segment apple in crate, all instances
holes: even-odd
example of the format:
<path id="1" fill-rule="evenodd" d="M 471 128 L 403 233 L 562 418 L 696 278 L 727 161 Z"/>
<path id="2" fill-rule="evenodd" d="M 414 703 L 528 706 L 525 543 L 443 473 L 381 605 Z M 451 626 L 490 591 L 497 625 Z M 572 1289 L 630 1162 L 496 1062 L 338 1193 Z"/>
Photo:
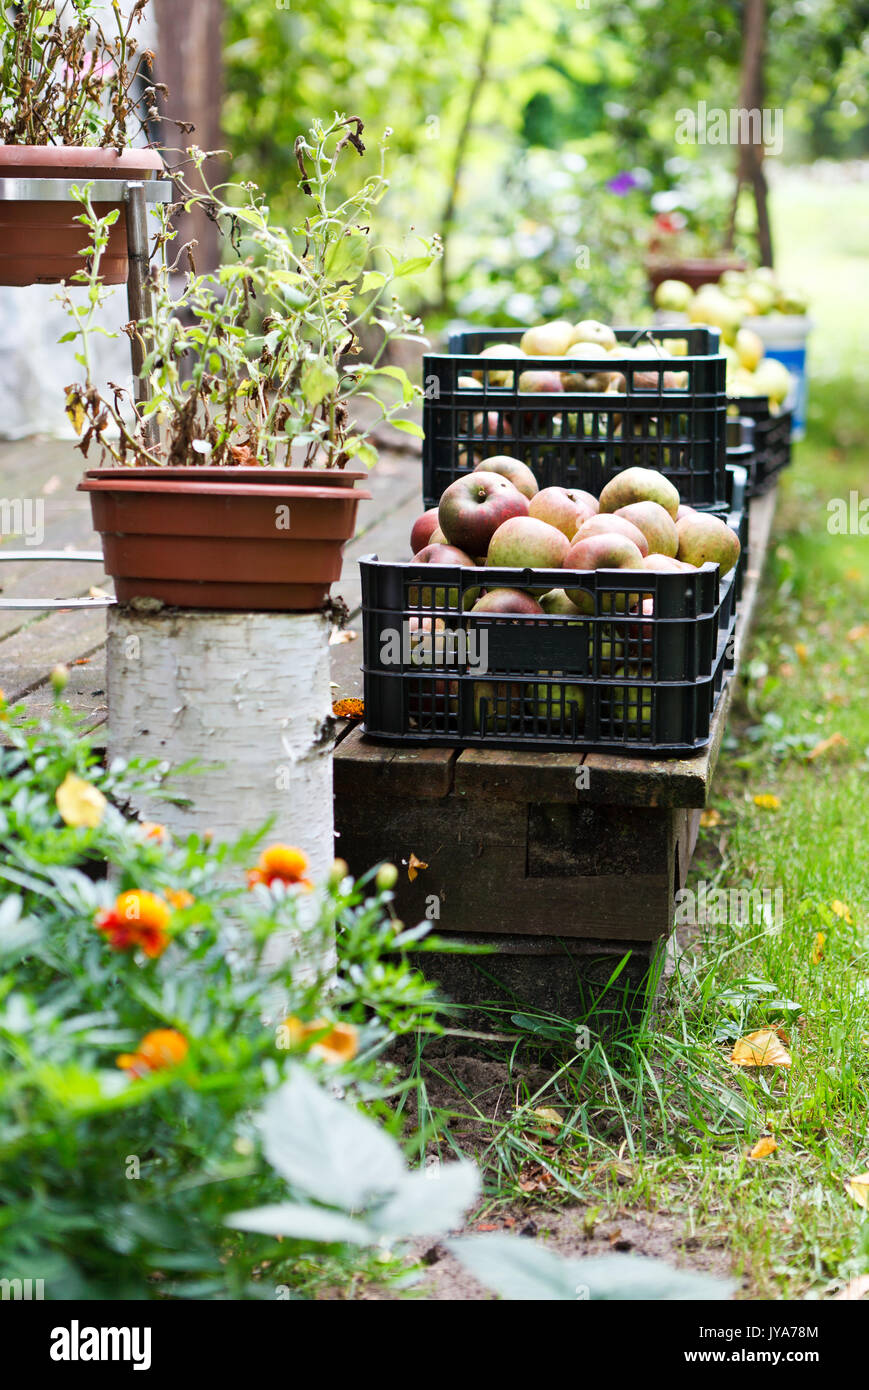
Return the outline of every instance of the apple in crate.
<path id="1" fill-rule="evenodd" d="M 525 591 L 511 588 L 493 588 L 476 601 L 470 611 L 479 614 L 542 615 L 544 611 L 539 602 Z"/>
<path id="2" fill-rule="evenodd" d="M 590 344 L 599 346 L 609 353 L 617 347 L 616 335 L 613 329 L 599 321 L 588 319 L 580 322 L 573 328 L 572 345 L 583 344 Z"/>
<path id="3" fill-rule="evenodd" d="M 439 528 L 438 507 L 425 511 L 414 523 L 411 532 L 410 539 L 411 553 L 416 556 L 421 550 L 432 542 L 432 534 Z"/>
<path id="4" fill-rule="evenodd" d="M 538 481 L 531 469 L 522 461 L 507 455 L 494 455 L 475 464 L 474 471 L 483 471 L 495 473 L 507 479 L 530 501 L 538 492 Z"/>
<path id="5" fill-rule="evenodd" d="M 484 715 L 485 717 L 485 732 L 509 732 L 512 720 L 520 714 L 523 690 L 521 685 L 507 682 L 477 681 L 474 685 L 474 728 L 480 732 L 484 732 Z"/>
<path id="6" fill-rule="evenodd" d="M 562 684 L 554 681 L 526 687 L 525 709 L 528 713 L 535 714 L 540 722 L 540 733 L 571 733 L 574 712 L 577 724 L 577 734 L 581 734 L 584 727 L 585 705 L 585 691 L 581 686 L 574 684 Z"/>
<path id="7" fill-rule="evenodd" d="M 562 532 L 568 540 L 571 540 L 581 524 L 593 514 L 584 504 L 575 500 L 567 489 L 557 486 L 552 486 L 539 491 L 532 498 L 529 505 L 529 516 L 542 521 Z"/>
<path id="8" fill-rule="evenodd" d="M 620 534 L 629 539 L 636 547 L 642 556 L 646 556 L 650 550 L 649 543 L 641 530 L 629 520 L 619 515 L 596 514 L 582 522 L 578 530 L 572 538 L 573 542 L 585 539 L 590 536 Z"/>
<path id="9" fill-rule="evenodd" d="M 678 489 L 658 470 L 635 466 L 622 471 L 607 482 L 600 495 L 600 511 L 606 513 L 614 513 L 631 503 L 648 500 L 657 502 L 675 519 L 680 503 Z"/>
<path id="10" fill-rule="evenodd" d="M 676 557 L 679 541 L 675 522 L 669 511 L 656 502 L 647 500 L 628 504 L 612 514 L 628 521 L 643 533 L 648 543 L 649 552 Z"/>
<path id="11" fill-rule="evenodd" d="M 512 344 L 496 343 L 486 347 L 477 355 L 481 358 L 523 358 L 527 355 L 519 346 Z M 487 372 L 489 386 L 512 389 L 514 384 L 513 373 L 503 369 L 489 368 Z M 474 378 L 481 383 L 484 379 L 484 371 L 479 369 L 473 372 Z"/>
<path id="12" fill-rule="evenodd" d="M 601 569 L 641 570 L 643 566 L 643 556 L 640 550 L 628 536 L 616 532 L 587 536 L 574 542 L 564 560 L 564 569 L 595 571 Z M 611 611 L 613 596 L 616 610 L 623 611 L 629 601 L 638 602 L 638 594 L 619 593 L 614 595 L 601 593 L 601 612 Z M 588 603 L 589 592 L 585 589 L 567 587 L 565 591 L 570 599 L 580 607 Z"/>
<path id="13" fill-rule="evenodd" d="M 438 507 L 439 524 L 450 545 L 458 547 L 471 555 L 480 556 L 486 553 L 491 539 L 500 526 L 510 518 L 527 517 L 529 504 L 527 499 L 511 481 L 497 473 L 477 469 L 471 473 L 457 478 L 445 489 Z"/>
<path id="14" fill-rule="evenodd" d="M 564 356 L 574 340 L 575 327 L 566 320 L 556 320 L 529 328 L 520 340 L 520 346 L 525 353 L 532 356 L 553 357 Z"/>
<path id="15" fill-rule="evenodd" d="M 569 597 L 563 589 L 555 588 L 544 594 L 540 600 L 540 605 L 544 613 L 554 616 L 562 616 L 572 618 L 594 613 L 594 597 L 586 591 L 580 591 L 585 597 L 585 606 L 581 608 Z"/>
<path id="16" fill-rule="evenodd" d="M 452 586 L 448 592 L 444 587 L 433 589 L 427 586 L 420 588 L 414 585 L 408 589 L 408 602 L 412 607 L 457 609 L 459 600 L 459 590 Z M 465 567 L 474 567 L 474 562 L 469 555 L 454 546 L 439 544 L 430 544 L 413 557 L 413 564 L 449 565 Z"/>
<path id="17" fill-rule="evenodd" d="M 613 686 L 611 690 L 611 701 L 612 717 L 615 725 L 630 736 L 648 735 L 652 726 L 651 689 L 647 686 L 637 685 Z M 650 683 L 652 679 L 651 663 L 644 663 L 640 671 L 634 663 L 629 667 L 618 667 L 613 673 L 615 678 L 630 679 L 638 678 Z"/>
<path id="18" fill-rule="evenodd" d="M 713 515 L 696 512 L 683 518 L 676 524 L 679 539 L 678 558 L 697 567 L 708 561 L 718 562 L 721 578 L 729 573 L 737 563 L 741 548 L 738 536 L 724 521 Z"/>
<path id="19" fill-rule="evenodd" d="M 488 567 L 558 569 L 562 568 L 570 543 L 566 536 L 560 531 L 544 522 L 529 516 L 516 516 L 505 521 L 493 535 L 489 544 L 486 563 Z"/>

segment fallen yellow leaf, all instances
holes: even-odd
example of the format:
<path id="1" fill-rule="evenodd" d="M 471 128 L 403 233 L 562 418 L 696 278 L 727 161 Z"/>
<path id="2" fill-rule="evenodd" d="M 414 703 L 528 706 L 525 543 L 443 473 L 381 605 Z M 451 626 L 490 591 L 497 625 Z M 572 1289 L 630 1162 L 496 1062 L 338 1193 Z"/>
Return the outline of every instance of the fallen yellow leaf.
<path id="1" fill-rule="evenodd" d="M 721 813 L 716 809 L 710 808 L 703 811 L 700 818 L 700 826 L 704 828 L 713 828 L 719 826 L 722 821 Z"/>
<path id="2" fill-rule="evenodd" d="M 772 1030 L 758 1030 L 738 1040 L 734 1046 L 730 1059 L 733 1064 L 743 1066 L 774 1066 L 791 1067 L 792 1061 L 789 1052 L 776 1032 Z"/>
<path id="3" fill-rule="evenodd" d="M 846 1190 L 859 1206 L 867 1210 L 867 1199 L 869 1199 L 869 1171 L 847 1179 L 845 1183 Z"/>
<path id="4" fill-rule="evenodd" d="M 776 1140 L 771 1136 L 763 1136 L 748 1153 L 747 1157 L 754 1160 L 766 1158 L 775 1151 L 778 1147 Z"/>
<path id="5" fill-rule="evenodd" d="M 826 938 L 824 932 L 818 932 L 814 938 L 811 957 L 811 963 L 816 966 L 820 963 L 823 957 Z"/>
<path id="6" fill-rule="evenodd" d="M 854 923 L 852 912 L 847 904 L 839 900 L 834 900 L 830 905 L 831 909 L 836 916 L 843 920 L 849 925 L 853 925 Z"/>
<path id="7" fill-rule="evenodd" d="M 776 810 L 780 808 L 781 803 L 779 798 L 773 794 L 765 793 L 754 795 L 753 800 L 759 808 L 770 810 Z"/>
<path id="8" fill-rule="evenodd" d="M 418 875 L 419 870 L 424 870 L 428 868 L 428 863 L 420 860 L 412 851 L 408 861 L 408 878 L 412 883 Z"/>
<path id="9" fill-rule="evenodd" d="M 562 1125 L 562 1116 L 558 1111 L 550 1107 L 540 1107 L 533 1111 L 534 1116 L 543 1122 L 544 1126 L 551 1127 L 553 1126 L 560 1129 Z"/>
<path id="10" fill-rule="evenodd" d="M 865 624 L 861 624 L 852 628 L 847 632 L 846 637 L 849 642 L 855 643 L 869 637 L 869 625 Z"/>
<path id="11" fill-rule="evenodd" d="M 94 828 L 100 825 L 106 808 L 106 799 L 99 790 L 88 782 L 69 772 L 61 785 L 57 788 L 55 798 L 59 813 L 66 824 L 73 827 L 83 827 Z"/>
<path id="12" fill-rule="evenodd" d="M 813 761 L 835 747 L 843 747 L 847 746 L 847 740 L 840 732 L 836 731 L 826 739 L 822 740 L 806 754 L 808 761 Z"/>

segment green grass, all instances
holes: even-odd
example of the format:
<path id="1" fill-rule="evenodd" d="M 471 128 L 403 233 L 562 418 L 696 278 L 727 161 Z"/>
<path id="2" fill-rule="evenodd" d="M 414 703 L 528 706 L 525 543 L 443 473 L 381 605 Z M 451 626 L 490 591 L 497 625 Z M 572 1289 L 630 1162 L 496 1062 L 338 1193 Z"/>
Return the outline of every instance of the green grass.
<path id="1" fill-rule="evenodd" d="M 723 1247 L 749 1298 L 831 1297 L 849 1278 L 869 1272 L 869 1218 L 844 1187 L 846 1178 L 869 1170 L 869 801 L 869 538 L 827 533 L 827 500 L 869 490 L 869 446 L 864 433 L 869 387 L 858 364 L 850 374 L 814 384 L 810 428 L 782 492 L 752 641 L 745 662 L 710 805 L 716 815 L 702 832 L 689 883 L 782 891 L 783 921 L 703 925 L 680 936 L 681 954 L 656 1006 L 647 1010 L 632 1033 L 592 1018 L 592 1048 L 576 1052 L 574 1020 L 541 1019 L 537 1036 L 511 1022 L 509 1010 L 492 1014 L 492 1030 L 514 1034 L 515 1041 L 489 1043 L 487 1056 L 501 1065 L 487 1085 L 472 1086 L 447 1056 L 426 1063 L 429 1086 L 441 1099 L 425 1117 L 443 1152 L 469 1148 L 483 1160 L 487 1176 L 486 1218 L 527 1204 L 576 1209 L 578 1231 L 635 1212 L 664 1212 L 684 1218 L 702 1251 Z M 858 347 L 862 327 L 853 274 L 862 252 L 855 232 L 869 189 L 850 185 L 822 203 L 814 186 L 786 183 L 777 209 L 787 267 L 825 295 L 815 311 L 825 352 L 837 342 Z M 728 1057 L 737 1037 L 768 1026 L 780 1026 L 793 1059 L 791 1068 L 733 1068 Z M 779 1145 L 771 1156 L 752 1161 L 747 1152 L 766 1133 Z M 535 1113 L 545 1106 L 559 1113 L 557 1126 Z M 770 810 L 754 802 L 758 794 L 776 799 Z M 541 1179 L 533 1194 L 521 1184 Z"/>

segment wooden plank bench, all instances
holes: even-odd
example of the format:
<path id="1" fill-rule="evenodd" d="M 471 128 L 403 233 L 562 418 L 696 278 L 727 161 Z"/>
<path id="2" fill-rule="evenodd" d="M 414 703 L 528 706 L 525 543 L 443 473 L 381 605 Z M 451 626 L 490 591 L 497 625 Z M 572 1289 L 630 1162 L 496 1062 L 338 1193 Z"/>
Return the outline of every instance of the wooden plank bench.
<path id="1" fill-rule="evenodd" d="M 675 894 L 685 883 L 735 689 L 732 679 L 719 702 L 708 747 L 692 758 L 659 760 L 615 755 L 442 748 L 408 749 L 376 743 L 354 727 L 337 744 L 334 766 L 337 850 L 355 872 L 387 859 L 401 868 L 395 899 L 400 916 L 407 922 L 433 919 L 439 933 L 495 949 L 498 957 L 486 957 L 487 971 L 524 998 L 546 1008 L 565 1007 L 565 993 L 574 995 L 580 958 L 623 956 L 628 949 L 641 974 L 672 928 Z M 750 567 L 741 605 L 737 663 L 751 622 L 775 506 L 774 493 L 753 504 Z M 476 993 L 465 958 L 438 956 L 436 974 L 449 977 L 458 998 Z"/>

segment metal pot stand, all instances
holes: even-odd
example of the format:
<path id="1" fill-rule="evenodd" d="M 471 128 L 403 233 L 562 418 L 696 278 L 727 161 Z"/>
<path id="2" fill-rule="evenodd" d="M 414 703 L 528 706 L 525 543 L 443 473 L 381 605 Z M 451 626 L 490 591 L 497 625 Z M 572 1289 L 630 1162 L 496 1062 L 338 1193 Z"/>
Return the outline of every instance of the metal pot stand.
<path id="1" fill-rule="evenodd" d="M 31 201 L 59 202 L 72 201 L 72 189 L 88 182 L 92 202 L 123 204 L 125 210 L 129 265 L 127 285 L 127 302 L 131 321 L 137 321 L 148 314 L 150 306 L 147 205 L 171 201 L 172 183 L 165 179 L 133 180 L 85 180 L 25 177 L 2 177 L 0 181 L 0 202 Z M 0 610 L 70 610 L 113 606 L 116 601 L 112 596 L 62 599 L 0 599 Z M 104 563 L 102 552 L 85 551 L 9 550 L 0 547 L 0 561 L 70 561 Z M 141 376 L 145 345 L 134 335 L 131 339 L 131 362 L 137 401 L 142 402 L 149 398 L 148 384 Z"/>
<path id="2" fill-rule="evenodd" d="M 64 610 L 102 608 L 113 606 L 117 601 L 111 596 L 47 599 L 5 599 L 0 596 L 0 610 L 15 611 Z M 7 550 L 0 546 L 0 561 L 41 561 L 76 561 L 82 563 L 105 563 L 102 551 L 35 550 L 31 548 L 24 550 Z"/>

